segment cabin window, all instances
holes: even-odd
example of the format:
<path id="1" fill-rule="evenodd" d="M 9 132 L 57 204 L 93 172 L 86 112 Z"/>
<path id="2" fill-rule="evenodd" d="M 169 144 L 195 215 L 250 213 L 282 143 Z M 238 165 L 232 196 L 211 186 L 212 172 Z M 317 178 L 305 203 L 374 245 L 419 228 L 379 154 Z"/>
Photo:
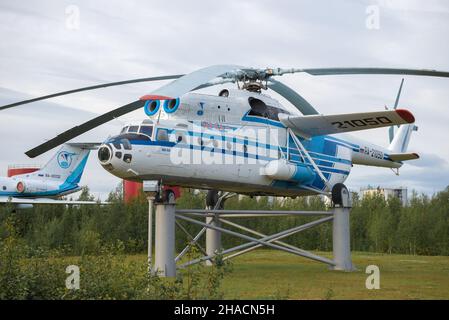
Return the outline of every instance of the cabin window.
<path id="1" fill-rule="evenodd" d="M 157 134 L 157 140 L 160 141 L 168 141 L 169 139 L 168 134 L 168 130 L 166 129 L 158 129 Z"/>
<path id="2" fill-rule="evenodd" d="M 6 186 L 3 186 L 2 189 L 5 190 L 6 190 Z"/>
<path id="3" fill-rule="evenodd" d="M 152 136 L 153 131 L 153 127 L 151 126 L 141 126 L 139 132 L 146 135 L 147 136 L 151 138 Z"/>
<path id="4" fill-rule="evenodd" d="M 275 107 L 267 105 L 266 104 L 265 102 L 261 100 L 256 98 L 250 97 L 248 100 L 251 109 L 248 115 L 266 118 L 272 120 L 279 121 L 279 116 L 278 118 L 279 113 L 291 114 L 288 111 Z"/>
<path id="5" fill-rule="evenodd" d="M 219 92 L 219 96 L 224 97 L 229 97 L 229 90 L 225 89 L 224 89 Z"/>
<path id="6" fill-rule="evenodd" d="M 130 126 L 128 130 L 128 132 L 133 133 L 137 133 L 139 128 L 139 126 Z"/>

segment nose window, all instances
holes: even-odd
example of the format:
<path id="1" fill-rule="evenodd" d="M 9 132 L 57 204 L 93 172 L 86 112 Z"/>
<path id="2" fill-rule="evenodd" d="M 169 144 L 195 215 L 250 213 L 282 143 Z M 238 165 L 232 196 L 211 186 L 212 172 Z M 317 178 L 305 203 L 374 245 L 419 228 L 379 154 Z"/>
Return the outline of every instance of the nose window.
<path id="1" fill-rule="evenodd" d="M 122 155 L 122 152 L 115 152 L 115 156 L 120 159 L 121 159 Z"/>
<path id="2" fill-rule="evenodd" d="M 130 154 L 125 154 L 123 158 L 123 161 L 127 163 L 130 163 L 132 159 L 132 155 Z"/>
<path id="3" fill-rule="evenodd" d="M 111 154 L 109 148 L 105 146 L 102 146 L 98 151 L 98 156 L 99 160 L 105 162 L 109 160 Z"/>

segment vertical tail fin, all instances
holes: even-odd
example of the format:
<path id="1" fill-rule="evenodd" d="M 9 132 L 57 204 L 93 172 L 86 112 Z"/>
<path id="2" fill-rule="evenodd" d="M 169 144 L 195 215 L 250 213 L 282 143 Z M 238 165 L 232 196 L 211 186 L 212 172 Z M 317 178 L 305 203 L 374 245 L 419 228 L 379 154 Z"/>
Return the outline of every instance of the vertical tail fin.
<path id="1" fill-rule="evenodd" d="M 391 152 L 396 153 L 404 153 L 408 150 L 407 149 L 410 139 L 412 131 L 417 130 L 417 128 L 414 124 L 410 124 L 408 125 L 404 125 L 400 126 L 391 143 L 388 148 Z"/>
<path id="2" fill-rule="evenodd" d="M 32 174 L 39 177 L 44 177 L 47 179 L 64 182 L 72 184 L 78 184 L 80 180 L 86 164 L 90 150 L 76 145 L 64 144 L 49 161 L 48 163 L 39 170 Z"/>

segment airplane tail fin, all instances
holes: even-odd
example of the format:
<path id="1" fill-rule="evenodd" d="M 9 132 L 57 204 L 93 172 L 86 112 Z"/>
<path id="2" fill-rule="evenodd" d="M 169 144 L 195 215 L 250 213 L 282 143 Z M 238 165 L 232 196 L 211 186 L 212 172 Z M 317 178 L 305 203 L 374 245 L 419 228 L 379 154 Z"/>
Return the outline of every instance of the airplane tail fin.
<path id="1" fill-rule="evenodd" d="M 48 162 L 48 163 L 39 170 L 33 173 L 33 175 L 51 180 L 59 181 L 77 185 L 79 183 L 89 156 L 90 149 L 82 145 L 74 144 L 64 144 Z"/>

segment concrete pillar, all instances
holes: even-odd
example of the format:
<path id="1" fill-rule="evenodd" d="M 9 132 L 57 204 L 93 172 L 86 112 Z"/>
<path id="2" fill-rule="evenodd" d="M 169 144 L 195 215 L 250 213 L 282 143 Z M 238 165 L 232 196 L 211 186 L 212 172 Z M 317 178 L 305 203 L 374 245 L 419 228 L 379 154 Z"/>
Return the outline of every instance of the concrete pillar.
<path id="1" fill-rule="evenodd" d="M 175 248 L 175 204 L 156 203 L 155 224 L 155 241 L 156 245 L 155 250 L 155 257 L 154 272 L 163 277 L 176 277 Z"/>

